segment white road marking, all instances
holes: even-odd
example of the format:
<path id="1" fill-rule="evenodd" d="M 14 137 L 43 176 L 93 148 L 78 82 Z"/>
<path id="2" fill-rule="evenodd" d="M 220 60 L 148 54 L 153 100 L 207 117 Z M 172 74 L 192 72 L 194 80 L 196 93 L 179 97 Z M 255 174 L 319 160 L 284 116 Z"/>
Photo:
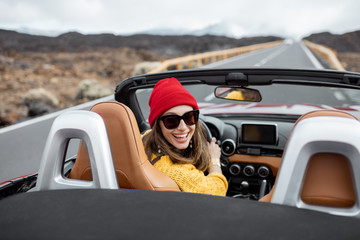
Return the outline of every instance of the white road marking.
<path id="1" fill-rule="evenodd" d="M 299 43 L 303 50 L 306 54 L 314 66 L 315 68 L 320 69 L 324 69 L 324 67 L 322 65 L 313 54 L 304 44 L 301 40 L 300 43 Z"/>
<path id="2" fill-rule="evenodd" d="M 280 49 L 277 50 L 263 59 L 259 62 L 254 65 L 255 67 L 259 67 L 265 64 L 276 57 L 282 53 L 286 50 L 287 50 L 288 46 L 289 45 L 282 45 Z"/>

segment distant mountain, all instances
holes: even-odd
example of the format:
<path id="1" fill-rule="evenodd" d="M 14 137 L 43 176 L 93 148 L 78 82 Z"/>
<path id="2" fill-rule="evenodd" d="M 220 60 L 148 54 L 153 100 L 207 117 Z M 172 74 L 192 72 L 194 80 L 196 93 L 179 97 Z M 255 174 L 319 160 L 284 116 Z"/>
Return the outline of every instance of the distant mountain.
<path id="1" fill-rule="evenodd" d="M 183 55 L 218 50 L 231 48 L 273 41 L 283 39 L 275 36 L 268 36 L 245 38 L 240 39 L 221 36 L 211 35 L 196 36 L 192 35 L 160 35 L 140 34 L 125 36 L 110 34 L 90 34 L 86 35 L 76 32 L 70 32 L 54 37 L 42 36 L 19 33 L 14 31 L 0 30 L 0 51 L 21 51 L 56 52 L 60 51 L 69 52 L 78 52 L 102 48 L 114 48 L 127 47 L 131 48 L 151 51 L 169 55 Z"/>
<path id="2" fill-rule="evenodd" d="M 237 25 L 227 22 L 222 22 L 210 25 L 205 28 L 198 30 L 192 31 L 190 34 L 199 36 L 209 34 L 211 35 L 224 36 L 232 38 L 239 38 L 243 36 L 244 36 L 244 30 L 240 27 Z"/>
<path id="3" fill-rule="evenodd" d="M 222 36 L 230 38 L 236 38 L 238 39 L 244 36 L 244 32 L 242 28 L 237 25 L 232 23 L 226 22 L 221 22 L 213 24 L 212 24 L 200 29 L 191 30 L 187 29 L 171 29 L 167 28 L 157 29 L 153 29 L 136 33 L 137 34 L 161 35 L 172 35 L 176 36 L 181 35 L 187 35 L 202 36 L 207 35 Z"/>
<path id="4" fill-rule="evenodd" d="M 55 37 L 63 33 L 63 32 L 55 30 L 43 30 L 31 28 L 23 27 L 21 27 L 17 29 L 14 31 L 21 33 L 23 33 L 31 35 L 46 36 Z"/>
<path id="5" fill-rule="evenodd" d="M 338 51 L 339 52 L 360 52 L 360 31 L 353 31 L 355 32 L 351 32 L 340 35 L 327 32 L 325 32 L 313 34 L 305 38 L 305 39 L 313 42 L 316 43 L 325 45 Z"/>

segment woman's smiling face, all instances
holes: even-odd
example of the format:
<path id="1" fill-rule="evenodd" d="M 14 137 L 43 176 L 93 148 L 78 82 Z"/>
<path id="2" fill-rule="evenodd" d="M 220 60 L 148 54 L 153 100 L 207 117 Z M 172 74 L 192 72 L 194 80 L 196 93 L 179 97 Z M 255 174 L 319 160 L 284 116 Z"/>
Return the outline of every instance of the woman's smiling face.
<path id="1" fill-rule="evenodd" d="M 162 133 L 166 140 L 177 149 L 185 149 L 187 148 L 195 130 L 195 124 L 190 126 L 185 123 L 183 119 L 181 119 L 180 123 L 176 128 L 172 129 L 167 129 L 162 121 L 160 121 L 160 125 Z M 185 113 L 193 110 L 192 106 L 186 105 L 179 105 L 168 110 L 161 116 L 164 116 L 174 114 L 181 116 Z"/>

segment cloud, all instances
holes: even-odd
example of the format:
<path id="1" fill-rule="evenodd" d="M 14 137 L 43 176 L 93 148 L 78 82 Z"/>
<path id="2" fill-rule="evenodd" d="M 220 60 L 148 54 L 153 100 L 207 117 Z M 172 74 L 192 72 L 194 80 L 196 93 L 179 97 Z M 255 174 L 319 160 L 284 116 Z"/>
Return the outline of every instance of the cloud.
<path id="1" fill-rule="evenodd" d="M 154 0 L 150 1 L 146 0 L 53 0 L 0 0 L 0 7 L 2 13 L 0 17 L 0 28 L 13 29 L 27 28 L 32 29 L 63 32 L 70 31 L 78 31 L 84 33 L 94 33 L 111 32 L 117 34 L 133 33 L 153 29 L 196 30 L 210 27 L 220 23 L 227 23 L 230 30 L 243 36 L 275 35 L 279 36 L 302 37 L 315 32 L 328 31 L 335 33 L 343 33 L 349 31 L 360 30 L 360 15 L 358 11 L 360 7 L 360 1 L 354 0 L 274 0 L 270 1 L 264 0 L 195 0 Z"/>

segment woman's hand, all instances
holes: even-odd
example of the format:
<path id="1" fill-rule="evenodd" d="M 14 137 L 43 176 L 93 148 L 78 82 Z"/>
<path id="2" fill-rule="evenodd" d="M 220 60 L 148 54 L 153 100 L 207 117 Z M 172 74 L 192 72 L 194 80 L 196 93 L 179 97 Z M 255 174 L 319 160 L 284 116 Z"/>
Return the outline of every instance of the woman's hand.
<path id="1" fill-rule="evenodd" d="M 208 147 L 210 155 L 212 159 L 219 159 L 220 161 L 221 151 L 219 146 L 216 142 L 216 138 L 214 137 L 213 137 L 211 142 L 209 144 L 208 142 Z"/>
<path id="2" fill-rule="evenodd" d="M 215 172 L 222 173 L 221 168 L 220 161 L 221 151 L 219 146 L 216 142 L 216 138 L 213 137 L 211 142 L 209 144 L 208 142 L 208 147 L 211 158 L 210 164 L 208 169 L 209 173 Z"/>

